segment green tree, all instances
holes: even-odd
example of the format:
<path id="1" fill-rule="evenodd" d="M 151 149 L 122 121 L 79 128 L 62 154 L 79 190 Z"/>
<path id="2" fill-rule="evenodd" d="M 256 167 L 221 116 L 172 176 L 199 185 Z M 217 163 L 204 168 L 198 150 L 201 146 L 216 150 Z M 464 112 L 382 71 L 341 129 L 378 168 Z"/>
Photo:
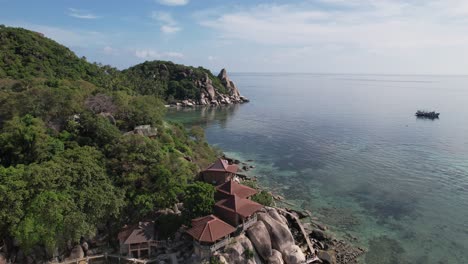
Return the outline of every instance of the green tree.
<path id="1" fill-rule="evenodd" d="M 174 214 L 169 214 L 165 215 L 160 215 L 156 221 L 157 226 L 159 227 L 159 235 L 161 239 L 164 239 L 173 238 L 174 234 L 177 232 L 184 222 L 184 218 L 180 215 Z"/>
<path id="2" fill-rule="evenodd" d="M 256 202 L 265 206 L 272 206 L 273 204 L 273 199 L 272 195 L 269 192 L 262 190 L 260 192 L 252 196 L 251 199 Z"/>
<path id="3" fill-rule="evenodd" d="M 179 199 L 188 180 L 193 178 L 196 172 L 196 166 L 184 159 L 182 154 L 173 150 L 172 148 L 165 148 L 163 144 L 153 139 L 138 135 L 129 135 L 121 138 L 117 143 L 109 147 L 107 151 L 109 159 L 109 169 L 114 177 L 117 185 L 126 190 L 126 195 L 129 203 L 128 206 L 127 214 L 132 215 L 144 216 L 157 208 L 165 208 L 174 205 Z"/>
<path id="4" fill-rule="evenodd" d="M 119 119 L 119 123 L 121 128 L 127 130 L 133 130 L 135 126 L 144 125 L 152 125 L 154 126 L 162 123 L 162 120 L 165 113 L 165 108 L 163 102 L 155 96 L 130 96 L 124 93 L 117 93 L 115 96 L 115 102 L 118 108 L 117 118 Z"/>
<path id="5" fill-rule="evenodd" d="M 213 207 L 215 203 L 214 197 L 215 189 L 212 185 L 202 182 L 196 182 L 193 184 L 188 185 L 185 191 L 184 202 L 184 217 L 188 220 L 206 215 L 212 213 Z"/>
<path id="6" fill-rule="evenodd" d="M 30 169 L 30 182 L 38 193 L 47 190 L 58 190 L 65 191 L 70 194 L 79 209 L 87 215 L 87 220 L 94 224 L 98 224 L 104 218 L 111 216 L 117 216 L 123 204 L 123 193 L 114 187 L 112 182 L 106 171 L 104 157 L 98 150 L 92 147 L 85 146 L 67 150 L 46 163 L 32 165 Z"/>
<path id="7" fill-rule="evenodd" d="M 70 121 L 67 125 L 67 130 L 74 131 L 76 140 L 83 145 L 87 145 L 103 147 L 109 144 L 113 144 L 121 137 L 121 133 L 117 127 L 110 122 L 108 118 L 99 115 L 95 115 L 89 112 L 83 112 L 79 117 L 78 121 Z"/>
<path id="8" fill-rule="evenodd" d="M 17 225 L 12 227 L 12 232 L 24 249 L 29 249 L 35 245 L 44 245 L 49 249 L 64 245 L 68 240 L 78 241 L 81 236 L 94 235 L 98 225 L 118 216 L 123 204 L 123 193 L 114 187 L 106 172 L 103 162 L 103 157 L 100 152 L 91 147 L 80 147 L 67 150 L 48 161 L 41 164 L 32 164 L 27 168 L 24 177 L 28 184 L 27 188 L 30 192 L 31 198 L 25 207 L 25 215 Z"/>
<path id="9" fill-rule="evenodd" d="M 6 237 L 10 228 L 17 225 L 24 216 L 25 208 L 25 204 L 30 194 L 30 191 L 27 187 L 27 182 L 24 178 L 24 166 L 12 167 L 5 168 L 0 165 L 0 237 Z"/>
<path id="10" fill-rule="evenodd" d="M 77 241 L 82 234 L 89 233 L 91 228 L 86 221 L 86 215 L 79 211 L 69 194 L 58 191 L 46 191 L 37 195 L 26 209 L 26 215 L 18 225 L 13 229 L 13 233 L 20 244 L 27 252 L 36 245 L 44 245 L 49 252 L 53 252 L 54 248 L 65 245 L 68 238 Z"/>
<path id="11" fill-rule="evenodd" d="M 259 190 L 259 192 L 251 197 L 252 200 L 256 202 L 265 206 L 272 206 L 274 202 L 273 196 L 268 192 L 264 190 L 260 190 L 258 187 L 257 183 L 255 181 L 247 180 L 248 181 L 244 181 L 243 184 L 252 188 Z"/>
<path id="12" fill-rule="evenodd" d="M 46 133 L 46 129 L 44 124 L 41 120 L 30 115 L 27 115 L 23 117 L 15 117 L 11 120 L 7 121 L 0 134 L 0 144 L 2 147 L 0 150 L 0 163 L 6 166 L 21 164 L 28 164 L 34 162 L 46 160 L 55 154 L 63 150 L 63 144 L 50 136 Z"/>
<path id="13" fill-rule="evenodd" d="M 193 126 L 190 130 L 190 135 L 194 137 L 195 139 L 196 140 L 200 142 L 201 141 L 205 141 L 205 134 L 203 128 L 199 126 Z"/>

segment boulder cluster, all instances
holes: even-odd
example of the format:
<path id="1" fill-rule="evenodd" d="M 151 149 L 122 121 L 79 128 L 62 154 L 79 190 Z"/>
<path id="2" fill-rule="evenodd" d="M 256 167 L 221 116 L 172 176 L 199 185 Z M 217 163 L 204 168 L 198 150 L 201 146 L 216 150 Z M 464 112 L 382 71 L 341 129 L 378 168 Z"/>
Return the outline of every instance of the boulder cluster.
<path id="1" fill-rule="evenodd" d="M 222 263 L 228 263 L 239 264 L 243 263 L 252 264 L 264 263 L 279 264 L 290 264 L 303 263 L 307 260 L 305 255 L 299 246 L 295 244 L 294 238 L 288 226 L 288 222 L 286 218 L 278 213 L 277 209 L 271 208 L 266 208 L 257 215 L 258 221 L 251 227 L 247 230 L 246 235 L 240 235 L 234 242 L 227 246 L 223 252 L 217 254 Z"/>
<path id="2" fill-rule="evenodd" d="M 195 84 L 200 90 L 200 97 L 197 99 L 192 99 L 184 100 L 175 104 L 178 106 L 192 107 L 196 105 L 204 105 L 202 106 L 210 105 L 215 106 L 231 104 L 235 104 L 249 102 L 247 98 L 241 95 L 237 87 L 233 81 L 231 81 L 225 69 L 222 69 L 218 76 L 227 93 L 222 93 L 216 89 L 211 79 L 207 73 L 205 76 L 199 80 L 195 80 Z"/>

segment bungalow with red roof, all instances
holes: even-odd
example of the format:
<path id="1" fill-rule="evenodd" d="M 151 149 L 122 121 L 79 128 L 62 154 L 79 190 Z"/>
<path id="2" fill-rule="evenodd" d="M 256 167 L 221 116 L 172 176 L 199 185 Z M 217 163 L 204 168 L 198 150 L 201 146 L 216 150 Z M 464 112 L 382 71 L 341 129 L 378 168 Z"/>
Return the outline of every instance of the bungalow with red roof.
<path id="1" fill-rule="evenodd" d="M 231 180 L 227 182 L 220 185 L 216 187 L 215 199 L 218 200 L 227 199 L 231 197 L 233 195 L 235 195 L 241 198 L 245 198 L 246 199 L 258 193 L 258 191 L 250 187 L 241 184 L 233 180 Z"/>
<path id="2" fill-rule="evenodd" d="M 223 221 L 217 217 L 213 215 L 210 215 L 198 218 L 192 220 L 192 227 L 186 231 L 188 234 L 194 238 L 194 251 L 199 257 L 204 258 L 211 256 L 212 253 L 228 244 L 230 236 L 230 234 L 236 231 L 236 228 Z"/>
<path id="3" fill-rule="evenodd" d="M 201 174 L 204 181 L 215 185 L 219 185 L 224 183 L 234 178 L 238 171 L 238 167 L 234 164 L 230 165 L 227 160 L 219 158 L 218 160 L 206 168 Z"/>
<path id="4" fill-rule="evenodd" d="M 147 257 L 151 256 L 151 247 L 156 241 L 155 226 L 153 221 L 146 222 L 141 222 L 137 225 L 127 226 L 118 234 L 118 237 L 120 245 L 120 254 L 123 255 L 136 258 Z"/>
<path id="5" fill-rule="evenodd" d="M 249 227 L 257 221 L 256 213 L 264 207 L 260 204 L 248 199 L 240 197 L 236 195 L 230 195 L 229 198 L 221 200 L 216 203 L 214 207 L 214 211 L 216 215 L 220 218 L 233 226 L 237 227 L 242 225 L 244 230 Z"/>

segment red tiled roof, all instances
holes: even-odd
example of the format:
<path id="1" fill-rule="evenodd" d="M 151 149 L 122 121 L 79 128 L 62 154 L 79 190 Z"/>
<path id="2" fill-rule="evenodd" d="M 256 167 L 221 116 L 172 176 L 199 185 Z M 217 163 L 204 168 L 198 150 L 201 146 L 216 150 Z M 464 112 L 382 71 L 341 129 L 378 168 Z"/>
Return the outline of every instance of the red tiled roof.
<path id="1" fill-rule="evenodd" d="M 118 234 L 119 241 L 123 241 L 123 244 L 127 244 L 126 245 L 130 244 L 143 243 L 148 242 L 154 240 L 155 231 L 154 222 L 141 222 L 137 225 L 134 225 L 126 228 Z"/>
<path id="2" fill-rule="evenodd" d="M 263 208 L 263 205 L 257 203 L 248 199 L 237 197 L 239 196 L 233 195 L 229 197 L 231 198 L 221 200 L 214 205 L 225 210 L 228 210 L 233 212 L 243 217 L 248 217 Z"/>
<path id="3" fill-rule="evenodd" d="M 228 161 L 223 159 L 219 158 L 216 162 L 210 165 L 205 171 L 217 171 L 224 172 L 237 173 L 238 169 L 237 165 L 229 165 Z"/>
<path id="4" fill-rule="evenodd" d="M 201 242 L 208 242 L 213 243 L 222 238 L 234 232 L 236 229 L 230 225 L 213 215 L 206 216 L 192 220 L 192 228 L 186 231 L 190 235 L 195 239 Z"/>
<path id="5" fill-rule="evenodd" d="M 225 194 L 232 195 L 236 195 L 241 198 L 247 198 L 257 193 L 258 191 L 254 189 L 244 185 L 238 183 L 235 181 L 231 180 L 227 182 L 216 187 L 217 191 Z"/>

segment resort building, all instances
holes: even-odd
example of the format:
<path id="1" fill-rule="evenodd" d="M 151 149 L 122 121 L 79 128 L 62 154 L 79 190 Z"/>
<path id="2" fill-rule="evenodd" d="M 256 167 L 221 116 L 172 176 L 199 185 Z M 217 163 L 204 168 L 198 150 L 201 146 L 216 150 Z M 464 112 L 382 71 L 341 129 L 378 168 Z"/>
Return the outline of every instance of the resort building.
<path id="1" fill-rule="evenodd" d="M 151 256 L 152 247 L 156 247 L 157 244 L 156 237 L 155 225 L 153 221 L 146 222 L 141 222 L 136 225 L 130 226 L 126 226 L 118 235 L 120 246 L 120 255 L 136 258 L 147 258 Z"/>
<path id="2" fill-rule="evenodd" d="M 238 170 L 237 165 L 232 164 L 231 166 L 228 161 L 220 158 L 203 171 L 201 173 L 202 178 L 204 182 L 210 183 L 214 185 L 219 185 L 229 181 L 235 177 Z"/>
<path id="3" fill-rule="evenodd" d="M 257 220 L 256 213 L 264 207 L 260 204 L 245 198 L 242 198 L 236 195 L 230 195 L 229 198 L 221 200 L 216 203 L 214 207 L 214 211 L 217 216 L 231 225 L 237 227 L 242 226 L 244 230 L 254 224 Z"/>
<path id="4" fill-rule="evenodd" d="M 231 234 L 236 231 L 236 228 L 223 221 L 217 217 L 213 215 L 209 215 L 203 217 L 197 218 L 192 220 L 192 227 L 186 231 L 189 235 L 193 237 L 194 241 L 194 253 L 201 258 L 205 258 L 210 257 L 212 253 L 228 244 L 229 240 Z"/>
<path id="5" fill-rule="evenodd" d="M 248 198 L 258 193 L 258 191 L 250 187 L 241 184 L 233 180 L 230 180 L 216 187 L 215 200 L 221 200 L 230 198 L 232 195 L 236 195 L 238 197 L 247 199 Z"/>
<path id="6" fill-rule="evenodd" d="M 223 182 L 216 187 L 215 199 L 218 201 L 214 207 L 214 215 L 210 215 L 192 220 L 192 228 L 186 231 L 190 235 L 194 238 L 194 252 L 199 258 L 204 259 L 210 257 L 213 252 L 225 246 L 228 242 L 231 234 L 239 235 L 255 223 L 257 222 L 257 212 L 261 210 L 264 206 L 249 199 L 251 196 L 255 195 L 258 191 L 250 187 L 240 184 L 232 179 L 225 179 L 220 177 L 215 179 Z M 215 167 L 217 172 L 221 166 L 229 168 L 223 160 L 219 160 L 209 168 Z"/>

